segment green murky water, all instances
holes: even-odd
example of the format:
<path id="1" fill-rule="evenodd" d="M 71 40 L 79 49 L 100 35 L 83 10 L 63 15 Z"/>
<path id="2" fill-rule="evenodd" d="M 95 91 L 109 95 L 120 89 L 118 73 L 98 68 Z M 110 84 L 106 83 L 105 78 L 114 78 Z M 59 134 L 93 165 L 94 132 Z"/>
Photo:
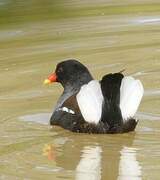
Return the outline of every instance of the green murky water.
<path id="1" fill-rule="evenodd" d="M 84 1 L 74 0 L 66 1 L 36 0 L 22 1 L 0 0 L 0 80 L 1 84 L 0 93 L 0 179 L 53 179 L 58 180 L 62 179 L 91 180 L 110 180 L 151 179 L 158 180 L 160 175 L 160 145 L 159 141 L 160 135 L 160 39 L 160 4 L 158 0 L 147 1 L 143 0 L 137 1 L 125 0 L 121 1 L 113 0 L 90 0 Z M 115 72 L 125 69 L 125 74 L 134 76 L 138 78 L 143 82 L 145 89 L 145 94 L 137 115 L 140 120 L 135 132 L 121 135 L 98 135 L 76 134 L 67 131 L 57 127 L 51 130 L 48 124 L 50 114 L 56 102 L 62 91 L 61 86 L 57 84 L 49 87 L 44 87 L 42 84 L 44 78 L 53 70 L 58 62 L 69 58 L 75 58 L 86 64 L 96 79 L 109 72 Z"/>

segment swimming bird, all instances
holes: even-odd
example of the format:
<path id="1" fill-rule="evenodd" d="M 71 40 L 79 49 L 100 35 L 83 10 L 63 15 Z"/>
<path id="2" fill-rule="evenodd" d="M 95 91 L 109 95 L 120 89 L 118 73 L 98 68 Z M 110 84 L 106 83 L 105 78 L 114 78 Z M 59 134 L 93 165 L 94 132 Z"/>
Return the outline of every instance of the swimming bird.
<path id="1" fill-rule="evenodd" d="M 50 75 L 43 83 L 48 84 L 55 82 L 62 84 L 64 90 L 58 101 L 56 106 L 50 119 L 50 125 L 57 125 L 74 132 L 85 133 L 122 133 L 132 131 L 134 130 L 137 124 L 138 120 L 134 117 L 139 106 L 144 92 L 143 86 L 140 80 L 136 80 L 136 79 L 130 76 L 124 76 L 121 72 L 104 75 L 100 81 L 94 79 L 89 71 L 85 65 L 74 59 L 69 59 L 71 60 L 66 60 L 57 64 L 55 72 Z"/>

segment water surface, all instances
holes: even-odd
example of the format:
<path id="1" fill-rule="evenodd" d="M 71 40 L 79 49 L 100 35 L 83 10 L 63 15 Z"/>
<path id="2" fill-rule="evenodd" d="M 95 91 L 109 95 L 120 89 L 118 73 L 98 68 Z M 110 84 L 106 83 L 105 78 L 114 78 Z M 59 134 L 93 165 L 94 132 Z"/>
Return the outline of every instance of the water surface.
<path id="1" fill-rule="evenodd" d="M 1 123 L 0 130 L 0 179 L 53 179 L 58 180 L 63 179 L 112 180 L 116 179 L 120 180 L 137 179 L 159 179 L 160 173 L 160 146 L 159 142 L 160 132 L 160 36 L 160 5 L 158 0 L 150 1 L 132 1 L 128 0 L 120 1 L 99 0 L 75 1 L 27 1 L 14 1 L 0 0 L 0 7 L 0 79 L 1 85 L 0 92 L 0 119 Z M 58 61 L 70 58 L 74 58 L 78 59 L 88 67 L 96 79 L 100 79 L 105 73 L 116 72 L 125 69 L 125 75 L 132 75 L 142 81 L 145 88 L 145 94 L 137 115 L 139 122 L 135 132 L 118 135 L 98 135 L 78 134 L 72 133 L 58 127 L 52 128 L 48 125 L 49 118 L 56 102 L 62 91 L 62 87 L 58 84 L 48 87 L 44 87 L 42 83 L 49 73 L 53 71 Z"/>

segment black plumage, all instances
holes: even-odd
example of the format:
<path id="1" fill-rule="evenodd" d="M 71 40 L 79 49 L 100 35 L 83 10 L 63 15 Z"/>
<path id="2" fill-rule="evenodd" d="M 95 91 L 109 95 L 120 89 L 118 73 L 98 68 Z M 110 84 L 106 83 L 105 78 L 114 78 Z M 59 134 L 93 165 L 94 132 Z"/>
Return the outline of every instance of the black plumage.
<path id="1" fill-rule="evenodd" d="M 121 113 L 120 104 L 120 89 L 122 80 L 124 77 L 122 73 L 118 73 L 110 74 L 105 75 L 100 82 L 100 85 L 103 97 L 102 110 L 101 119 L 97 124 L 91 123 L 86 122 L 81 112 L 76 99 L 77 94 L 80 90 L 83 85 L 88 83 L 93 80 L 92 76 L 88 70 L 84 65 L 79 62 L 75 60 L 68 60 L 62 62 L 58 64 L 55 72 L 57 76 L 57 82 L 61 83 L 64 89 L 63 93 L 59 99 L 50 120 L 50 125 L 57 125 L 74 132 L 89 133 L 120 133 L 132 131 L 135 129 L 137 122 L 135 119 L 131 118 L 124 121 Z M 73 111 L 75 113 L 71 113 L 62 110 L 63 106 Z"/>

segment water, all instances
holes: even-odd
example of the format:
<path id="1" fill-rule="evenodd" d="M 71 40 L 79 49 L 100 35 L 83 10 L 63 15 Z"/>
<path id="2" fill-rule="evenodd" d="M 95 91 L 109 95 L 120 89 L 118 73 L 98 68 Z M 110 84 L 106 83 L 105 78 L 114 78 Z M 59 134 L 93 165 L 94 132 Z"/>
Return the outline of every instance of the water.
<path id="1" fill-rule="evenodd" d="M 0 7 L 0 77 L 1 86 L 0 91 L 0 119 L 1 123 L 0 130 L 0 179 L 53 179 L 58 180 L 63 179 L 112 180 L 116 179 L 120 180 L 145 179 L 159 179 L 160 161 L 160 146 L 159 142 L 160 132 L 160 60 L 160 42 L 159 38 L 160 34 L 160 5 L 158 0 L 150 1 L 109 1 L 99 0 L 89 1 L 40 1 L 14 1 L 0 0 Z M 119 71 L 125 69 L 125 75 L 132 75 L 142 81 L 145 88 L 145 94 L 137 115 L 139 122 L 135 132 L 117 135 L 99 135 L 77 134 L 64 130 L 59 127 L 51 128 L 48 124 L 49 118 L 55 104 L 62 91 L 61 85 L 56 84 L 49 87 L 43 86 L 42 82 L 55 67 L 57 62 L 69 58 L 74 58 L 78 59 L 88 67 L 96 79 L 100 79 L 103 74 Z"/>

